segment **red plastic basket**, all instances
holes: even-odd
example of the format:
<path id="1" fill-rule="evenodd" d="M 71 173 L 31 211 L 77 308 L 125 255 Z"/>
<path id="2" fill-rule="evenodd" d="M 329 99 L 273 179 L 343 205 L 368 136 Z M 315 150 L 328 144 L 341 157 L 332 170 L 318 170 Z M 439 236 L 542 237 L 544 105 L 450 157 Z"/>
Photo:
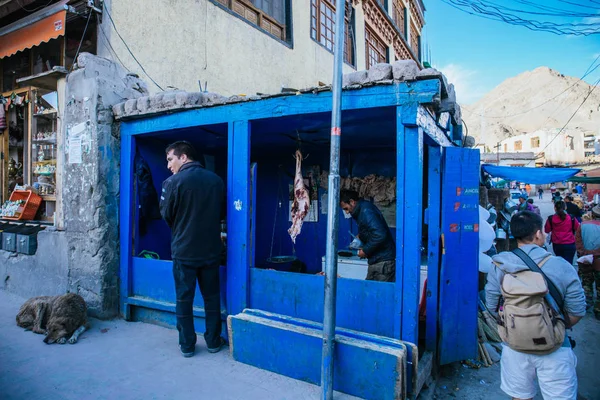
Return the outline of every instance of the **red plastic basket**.
<path id="1" fill-rule="evenodd" d="M 38 209 L 41 205 L 42 199 L 40 196 L 34 193 L 30 190 L 16 190 L 12 192 L 9 201 L 25 200 L 25 204 L 22 211 L 18 217 L 3 217 L 3 219 L 12 220 L 30 220 L 34 219 Z"/>

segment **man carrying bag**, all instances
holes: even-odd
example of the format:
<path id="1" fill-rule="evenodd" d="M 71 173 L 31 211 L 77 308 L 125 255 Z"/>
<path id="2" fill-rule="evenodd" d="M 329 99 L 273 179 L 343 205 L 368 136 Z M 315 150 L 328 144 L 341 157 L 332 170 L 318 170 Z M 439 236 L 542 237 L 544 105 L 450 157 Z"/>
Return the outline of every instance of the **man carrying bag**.
<path id="1" fill-rule="evenodd" d="M 564 329 L 574 326 L 585 314 L 585 299 L 582 287 L 575 270 L 562 258 L 553 256 L 541 247 L 545 241 L 545 235 L 542 230 L 543 220 L 536 214 L 526 210 L 513 216 L 510 225 L 513 236 L 517 239 L 518 247 L 514 252 L 504 252 L 493 257 L 495 267 L 488 273 L 486 288 L 487 308 L 498 313 L 498 331 L 503 340 L 503 347 L 501 363 L 501 389 L 515 399 L 531 399 L 537 394 L 536 377 L 544 399 L 577 399 L 576 358 Z"/>

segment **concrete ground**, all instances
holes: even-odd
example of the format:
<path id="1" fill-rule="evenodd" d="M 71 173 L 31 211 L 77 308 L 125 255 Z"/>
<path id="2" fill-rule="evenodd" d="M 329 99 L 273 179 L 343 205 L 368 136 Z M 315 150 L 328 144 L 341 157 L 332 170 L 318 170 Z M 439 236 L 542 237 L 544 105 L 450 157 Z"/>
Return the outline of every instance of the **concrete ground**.
<path id="1" fill-rule="evenodd" d="M 45 400 L 92 399 L 117 399 L 122 400 L 145 399 L 247 399 L 315 399 L 320 397 L 320 387 L 272 373 L 234 361 L 226 349 L 217 354 L 208 354 L 201 336 L 195 357 L 186 359 L 180 355 L 177 345 L 177 331 L 148 324 L 119 320 L 107 321 L 91 320 L 92 327 L 80 337 L 79 343 L 72 345 L 47 345 L 43 343 L 43 336 L 28 332 L 16 326 L 15 317 L 24 299 L 0 290 L 0 399 L 5 400 L 41 399 Z M 347 400 L 355 397 L 336 393 L 335 398 Z"/>
<path id="2" fill-rule="evenodd" d="M 500 366 L 498 362 L 491 367 L 477 370 L 467 368 L 457 363 L 445 368 L 442 372 L 443 377 L 438 380 L 434 398 L 439 399 L 492 400 L 510 398 L 500 390 Z M 600 400 L 600 380 L 598 370 L 600 366 L 600 321 L 596 320 L 591 310 L 574 328 L 570 335 L 576 340 L 577 345 L 574 351 L 578 359 L 577 369 L 580 400 Z M 534 201 L 540 208 L 544 220 L 555 211 L 548 192 L 543 200 L 539 200 L 535 196 Z M 534 400 L 541 400 L 542 396 L 538 393 Z"/>

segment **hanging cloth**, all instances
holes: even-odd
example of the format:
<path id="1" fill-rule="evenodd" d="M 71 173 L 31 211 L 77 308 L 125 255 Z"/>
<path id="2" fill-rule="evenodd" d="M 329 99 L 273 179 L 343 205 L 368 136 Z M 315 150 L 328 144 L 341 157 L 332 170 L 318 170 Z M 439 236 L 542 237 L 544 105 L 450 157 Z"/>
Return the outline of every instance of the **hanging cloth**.
<path id="1" fill-rule="evenodd" d="M 493 177 L 501 178 L 512 181 L 526 182 L 532 184 L 545 184 L 565 181 L 581 171 L 580 169 L 568 168 L 545 168 L 523 167 L 495 166 L 489 164 L 481 165 L 483 170 Z"/>
<path id="2" fill-rule="evenodd" d="M 6 117 L 5 108 L 3 103 L 0 103 L 0 134 L 7 128 Z"/>

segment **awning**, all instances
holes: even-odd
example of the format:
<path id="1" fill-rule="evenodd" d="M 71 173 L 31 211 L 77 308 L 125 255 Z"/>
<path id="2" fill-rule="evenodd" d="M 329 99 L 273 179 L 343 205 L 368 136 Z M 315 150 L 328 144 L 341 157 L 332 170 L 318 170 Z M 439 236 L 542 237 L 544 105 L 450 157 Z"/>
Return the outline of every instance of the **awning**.
<path id="1" fill-rule="evenodd" d="M 525 183 L 538 184 L 546 184 L 565 181 L 581 171 L 580 169 L 568 168 L 548 168 L 518 167 L 498 166 L 487 164 L 482 165 L 483 170 L 493 177 L 502 178 L 511 181 L 517 181 Z"/>
<path id="2" fill-rule="evenodd" d="M 69 0 L 64 0 L 41 10 L 0 29 L 0 59 L 39 45 L 44 42 L 57 38 L 65 34 L 66 14 L 68 7 L 66 3 Z"/>
<path id="3" fill-rule="evenodd" d="M 569 179 L 568 180 L 568 181 L 573 182 L 583 183 L 590 184 L 600 184 L 600 177 L 585 177 L 575 176 Z"/>

